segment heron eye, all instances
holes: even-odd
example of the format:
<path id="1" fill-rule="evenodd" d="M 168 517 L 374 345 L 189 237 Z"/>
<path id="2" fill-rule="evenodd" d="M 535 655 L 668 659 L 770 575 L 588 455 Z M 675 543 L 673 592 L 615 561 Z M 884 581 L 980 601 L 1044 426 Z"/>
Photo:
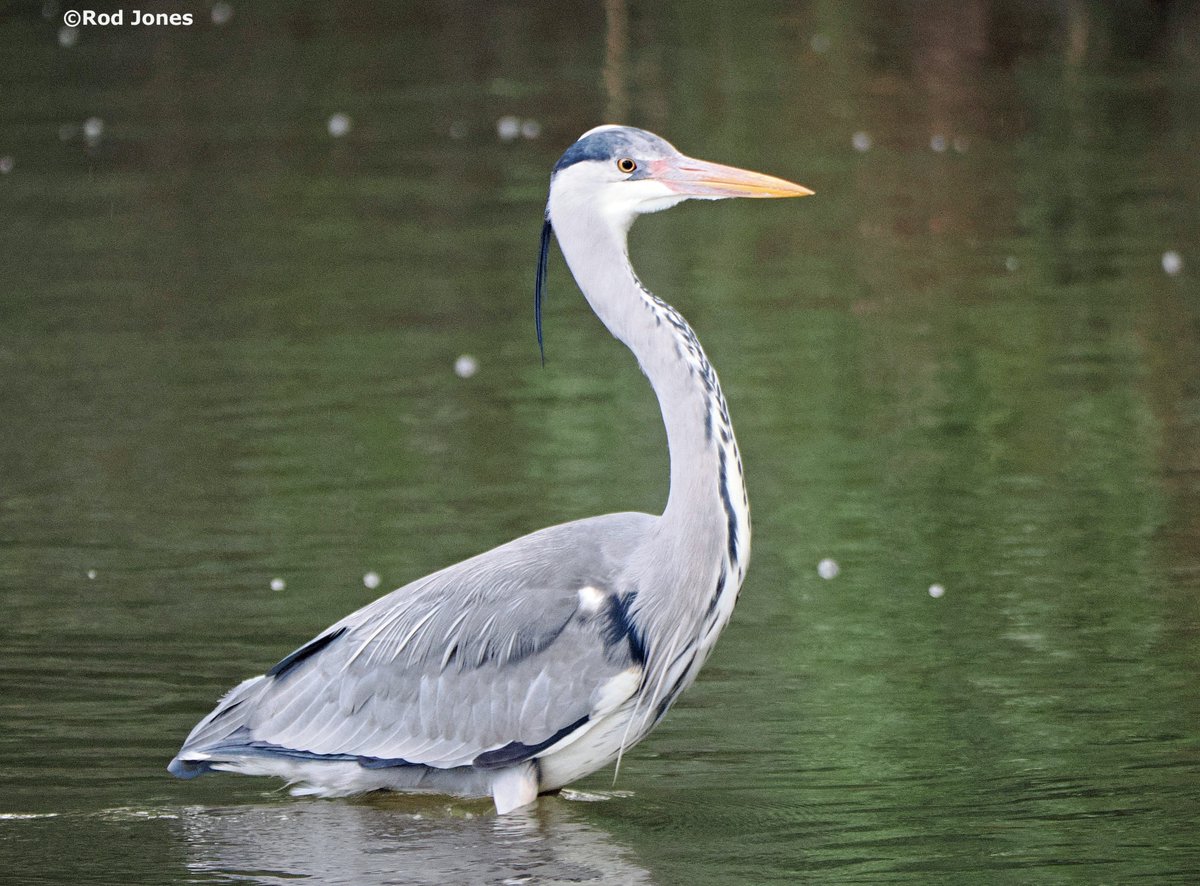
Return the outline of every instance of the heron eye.
<path id="1" fill-rule="evenodd" d="M 636 162 L 630 158 L 619 158 L 616 164 L 619 171 L 628 174 L 634 172 L 638 167 Z"/>

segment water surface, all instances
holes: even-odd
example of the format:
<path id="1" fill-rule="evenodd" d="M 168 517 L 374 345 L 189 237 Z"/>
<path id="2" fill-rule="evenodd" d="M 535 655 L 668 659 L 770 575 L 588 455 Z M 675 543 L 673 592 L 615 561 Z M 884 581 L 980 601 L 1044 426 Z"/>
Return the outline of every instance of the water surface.
<path id="1" fill-rule="evenodd" d="M 0 160 L 5 256 L 0 273 L 0 868 L 21 883 L 870 882 L 1191 882 L 1200 872 L 1200 286 L 1200 20 L 1191 4 L 754 4 L 732 19 L 703 4 L 610 2 L 573 17 L 556 4 L 329 4 L 319 12 L 255 2 L 218 27 L 205 4 L 191 29 L 82 31 L 63 47 L 54 4 L 0 16 Z M 662 508 L 668 466 L 656 405 L 634 362 L 588 312 L 557 255 L 552 263 L 544 370 L 532 335 L 531 282 L 549 167 L 579 132 L 612 118 L 655 129 L 689 153 L 789 176 L 819 192 L 809 200 L 691 205 L 638 222 L 631 251 L 643 280 L 691 319 L 721 375 L 742 445 L 754 515 L 755 557 L 735 618 L 699 681 L 652 736 L 625 757 L 617 784 L 603 771 L 527 813 L 498 820 L 486 804 L 400 797 L 297 802 L 266 781 L 216 777 L 180 784 L 163 770 L 182 738 L 223 692 L 384 590 L 543 525 L 607 511 Z M 462 354 L 479 362 L 470 379 L 453 372 Z M 346 134 L 330 135 L 333 114 L 350 118 Z"/>

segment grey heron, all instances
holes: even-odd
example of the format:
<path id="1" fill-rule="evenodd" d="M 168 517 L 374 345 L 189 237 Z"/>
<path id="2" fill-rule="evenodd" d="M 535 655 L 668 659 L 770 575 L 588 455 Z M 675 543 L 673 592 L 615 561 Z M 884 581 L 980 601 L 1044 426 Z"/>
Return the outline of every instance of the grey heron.
<path id="1" fill-rule="evenodd" d="M 750 522 L 742 465 L 722 388 L 694 332 L 680 314 L 641 285 L 627 257 L 627 233 L 636 217 L 690 199 L 796 197 L 813 192 L 783 179 L 686 157 L 657 135 L 632 127 L 605 125 L 586 132 L 560 157 L 552 172 L 535 289 L 538 338 L 541 344 L 541 297 L 552 232 L 584 296 L 609 331 L 633 352 L 657 396 L 666 430 L 670 462 L 669 494 L 662 516 L 617 512 L 545 528 L 408 584 L 342 619 L 266 671 L 237 685 L 196 725 L 168 769 L 185 779 L 213 770 L 283 777 L 296 795 L 341 796 L 382 789 L 491 797 L 501 815 L 607 765 L 646 735 L 694 678 L 730 617 L 749 562 Z"/>

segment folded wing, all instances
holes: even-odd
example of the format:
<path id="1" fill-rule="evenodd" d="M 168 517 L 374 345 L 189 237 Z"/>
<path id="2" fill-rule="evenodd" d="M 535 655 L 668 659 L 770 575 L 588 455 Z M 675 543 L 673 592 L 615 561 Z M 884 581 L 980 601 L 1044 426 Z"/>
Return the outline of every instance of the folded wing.
<path id="1" fill-rule="evenodd" d="M 244 751 L 355 760 L 368 767 L 416 764 L 442 769 L 458 767 L 497 768 L 516 763 L 571 740 L 632 695 L 640 684 L 643 647 L 627 612 L 635 589 L 621 587 L 621 567 L 629 547 L 643 537 L 653 518 L 639 514 L 618 514 L 557 526 L 517 540 L 401 588 L 340 621 L 261 675 L 238 686 L 194 729 L 176 759 L 179 765 Z"/>

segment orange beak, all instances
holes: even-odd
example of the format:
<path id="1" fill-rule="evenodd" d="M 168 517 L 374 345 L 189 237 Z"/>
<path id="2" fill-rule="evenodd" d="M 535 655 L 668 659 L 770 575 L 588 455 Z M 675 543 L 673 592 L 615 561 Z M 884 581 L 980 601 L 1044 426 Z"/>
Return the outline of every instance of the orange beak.
<path id="1" fill-rule="evenodd" d="M 712 199 L 733 197 L 754 198 L 776 198 L 809 196 L 815 193 L 810 189 L 783 179 L 743 169 L 681 156 L 655 161 L 650 164 L 650 178 L 659 181 L 675 192 L 691 197 Z"/>

